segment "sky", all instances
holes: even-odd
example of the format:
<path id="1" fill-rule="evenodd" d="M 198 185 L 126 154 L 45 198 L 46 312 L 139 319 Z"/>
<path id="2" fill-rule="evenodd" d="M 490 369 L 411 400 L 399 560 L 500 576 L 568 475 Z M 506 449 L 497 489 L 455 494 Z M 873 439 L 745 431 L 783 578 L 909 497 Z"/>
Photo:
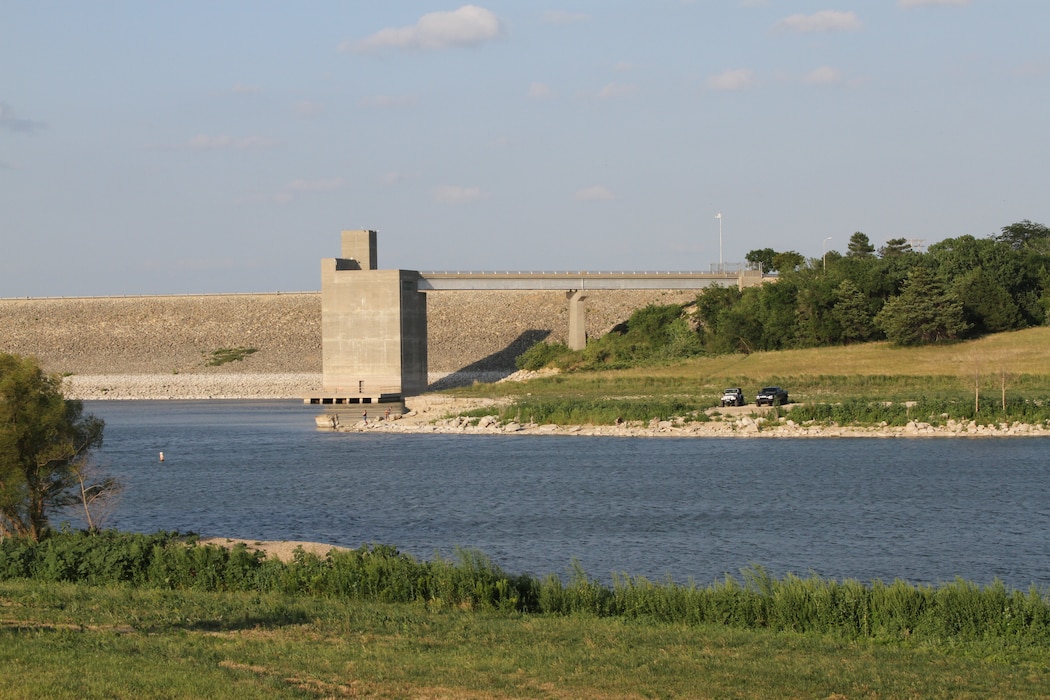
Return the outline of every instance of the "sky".
<path id="1" fill-rule="evenodd" d="M 476 5 L 438 0 L 179 0 L 0 0 L 0 297 L 318 291 L 321 259 L 340 255 L 340 230 L 376 229 L 380 269 L 702 271 L 743 261 L 748 251 L 769 247 L 817 259 L 828 250 L 845 251 L 851 233 L 862 230 L 876 246 L 902 236 L 920 246 L 957 236 L 987 237 L 1024 218 L 1050 225 L 1050 43 L 1050 3 L 1045 0 L 551 0 L 482 0 Z"/>

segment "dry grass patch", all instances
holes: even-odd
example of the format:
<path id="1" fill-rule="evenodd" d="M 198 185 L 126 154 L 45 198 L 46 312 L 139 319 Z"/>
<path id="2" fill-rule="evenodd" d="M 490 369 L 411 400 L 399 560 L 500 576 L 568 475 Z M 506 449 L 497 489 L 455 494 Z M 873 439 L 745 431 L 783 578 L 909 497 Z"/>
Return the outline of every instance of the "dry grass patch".
<path id="1" fill-rule="evenodd" d="M 859 345 L 709 357 L 662 368 L 643 368 L 623 371 L 625 375 L 672 376 L 687 371 L 703 377 L 740 377 L 760 382 L 771 376 L 863 375 L 926 376 L 973 376 L 976 367 L 981 373 L 998 373 L 1050 375 L 1050 327 L 1039 327 L 952 344 L 911 348 L 896 347 L 884 341 Z"/>

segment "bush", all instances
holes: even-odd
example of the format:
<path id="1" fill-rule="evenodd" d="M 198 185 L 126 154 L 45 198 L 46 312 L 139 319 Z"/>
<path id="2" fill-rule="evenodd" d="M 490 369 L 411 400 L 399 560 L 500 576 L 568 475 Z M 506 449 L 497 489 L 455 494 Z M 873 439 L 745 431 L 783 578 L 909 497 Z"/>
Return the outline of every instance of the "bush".
<path id="1" fill-rule="evenodd" d="M 231 549 L 200 545 L 193 538 L 171 533 L 140 535 L 107 531 L 96 536 L 85 532 L 56 534 L 40 542 L 10 538 L 0 539 L 0 580 L 17 578 L 101 585 L 130 585 L 157 589 L 272 592 L 401 603 L 421 603 L 436 611 L 449 607 L 558 615 L 610 616 L 695 625 L 708 624 L 892 640 L 1008 640 L 1014 643 L 1050 644 L 1050 597 L 1033 587 L 1027 592 L 1010 590 L 998 581 L 985 588 L 960 580 L 939 587 L 915 586 L 899 580 L 890 584 L 803 578 L 790 575 L 778 580 L 756 565 L 743 571 L 743 584 L 730 577 L 706 587 L 653 582 L 624 575 L 614 578 L 612 588 L 590 578 L 574 560 L 567 583 L 552 575 L 540 580 L 527 575 L 509 576 L 481 552 L 457 549 L 455 560 L 420 562 L 390 546 L 375 545 L 318 557 L 299 549 L 290 563 L 264 560 L 260 554 L 239 545 Z"/>
<path id="2" fill-rule="evenodd" d="M 549 343 L 542 341 L 532 346 L 515 359 L 515 365 L 520 370 L 536 371 L 552 365 L 557 360 L 572 352 L 564 343 Z"/>

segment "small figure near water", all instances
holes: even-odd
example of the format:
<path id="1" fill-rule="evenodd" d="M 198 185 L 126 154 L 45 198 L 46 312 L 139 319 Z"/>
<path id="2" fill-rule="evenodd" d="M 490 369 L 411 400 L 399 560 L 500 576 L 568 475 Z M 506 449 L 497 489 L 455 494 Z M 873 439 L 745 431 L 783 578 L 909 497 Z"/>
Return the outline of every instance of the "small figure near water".
<path id="1" fill-rule="evenodd" d="M 363 423 L 367 425 L 368 419 L 367 414 L 367 410 L 366 410 L 362 412 L 362 419 Z"/>

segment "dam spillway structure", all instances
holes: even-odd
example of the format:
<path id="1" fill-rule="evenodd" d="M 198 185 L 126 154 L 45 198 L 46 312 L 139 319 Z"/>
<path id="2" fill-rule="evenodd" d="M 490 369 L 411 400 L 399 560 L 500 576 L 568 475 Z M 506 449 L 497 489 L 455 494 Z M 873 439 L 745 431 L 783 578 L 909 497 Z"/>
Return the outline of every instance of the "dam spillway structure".
<path id="1" fill-rule="evenodd" d="M 377 235 L 374 230 L 348 230 L 342 232 L 341 257 L 321 260 L 322 334 L 322 395 L 306 398 L 307 403 L 329 406 L 357 407 L 363 410 L 374 404 L 394 404 L 401 408 L 405 396 L 423 393 L 427 387 L 427 335 L 426 294 L 418 290 L 419 273 L 413 270 L 378 270 Z"/>

